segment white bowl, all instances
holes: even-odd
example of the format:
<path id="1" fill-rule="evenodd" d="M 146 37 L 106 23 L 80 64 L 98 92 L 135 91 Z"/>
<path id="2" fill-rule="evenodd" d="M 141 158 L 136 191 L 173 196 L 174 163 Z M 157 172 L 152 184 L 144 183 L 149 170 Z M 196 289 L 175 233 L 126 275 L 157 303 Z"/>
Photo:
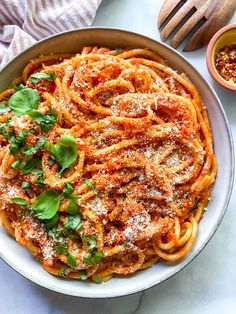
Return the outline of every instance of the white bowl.
<path id="1" fill-rule="evenodd" d="M 208 206 L 208 210 L 200 224 L 198 235 L 195 244 L 190 253 L 181 261 L 175 264 L 167 263 L 159 263 L 152 267 L 125 278 L 115 278 L 103 284 L 99 285 L 88 282 L 83 282 L 58 278 L 49 274 L 42 269 L 40 265 L 30 254 L 27 250 L 19 245 L 13 238 L 8 235 L 4 228 L 0 228 L 0 257 L 9 265 L 18 272 L 27 278 L 40 285 L 58 292 L 70 295 L 91 298 L 106 298 L 127 295 L 144 290 L 160 283 L 177 273 L 193 260 L 196 256 L 206 245 L 217 229 L 223 217 L 229 201 L 233 183 L 234 169 L 234 160 L 233 143 L 228 123 L 222 106 L 218 98 L 213 90 L 203 78 L 191 65 L 191 64 L 175 51 L 166 45 L 141 35 L 123 30 L 103 28 L 86 28 L 88 29 L 75 30 L 62 33 L 51 37 L 39 42 L 19 55 L 8 64 L 1 72 L 0 81 L 1 90 L 5 89 L 13 78 L 17 77 L 21 72 L 25 65 L 32 59 L 40 54 L 48 54 L 52 52 L 79 52 L 83 46 L 88 45 L 97 44 L 114 48 L 117 47 L 146 47 L 151 49 L 159 54 L 166 59 L 171 67 L 185 73 L 197 87 L 207 107 L 213 133 L 214 141 L 214 147 L 218 162 L 219 167 L 216 182 L 214 186 L 213 197 Z"/>

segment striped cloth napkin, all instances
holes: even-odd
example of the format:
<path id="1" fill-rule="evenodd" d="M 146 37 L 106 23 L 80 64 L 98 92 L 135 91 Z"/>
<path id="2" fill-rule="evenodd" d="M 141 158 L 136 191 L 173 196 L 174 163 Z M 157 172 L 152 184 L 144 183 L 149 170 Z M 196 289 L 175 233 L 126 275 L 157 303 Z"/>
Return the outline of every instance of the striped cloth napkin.
<path id="1" fill-rule="evenodd" d="M 0 68 L 14 56 L 38 40 L 51 35 L 55 33 L 75 28 L 80 28 L 92 25 L 92 23 L 101 0 L 0 0 Z"/>

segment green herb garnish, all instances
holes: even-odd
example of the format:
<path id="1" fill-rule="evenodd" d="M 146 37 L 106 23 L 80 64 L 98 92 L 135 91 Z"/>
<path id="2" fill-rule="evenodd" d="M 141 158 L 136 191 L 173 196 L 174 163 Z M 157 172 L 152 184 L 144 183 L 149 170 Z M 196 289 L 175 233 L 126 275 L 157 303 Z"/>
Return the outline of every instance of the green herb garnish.
<path id="1" fill-rule="evenodd" d="M 27 113 L 32 119 L 40 125 L 42 131 L 44 132 L 48 132 L 54 125 L 57 119 L 57 115 L 56 113 L 52 111 L 51 106 L 50 109 L 50 113 L 48 114 L 44 114 L 39 111 L 32 109 L 33 110 L 28 110 Z"/>
<path id="2" fill-rule="evenodd" d="M 81 196 L 77 195 L 72 195 L 72 194 L 74 191 L 74 187 L 68 182 L 66 182 L 64 188 L 63 187 L 63 192 L 62 197 L 65 198 L 81 198 Z"/>
<path id="3" fill-rule="evenodd" d="M 39 174 L 37 179 L 36 182 L 39 186 L 44 187 L 45 185 L 45 177 L 43 173 L 43 172 L 40 174 Z"/>
<path id="4" fill-rule="evenodd" d="M 67 247 L 61 244 L 58 246 L 57 245 L 56 251 L 61 254 L 68 254 L 68 250 Z"/>
<path id="5" fill-rule="evenodd" d="M 23 131 L 17 136 L 16 137 L 10 145 L 9 150 L 10 148 L 10 153 L 13 155 L 17 155 L 18 152 L 21 147 L 25 144 L 26 140 L 26 139 L 28 135 L 27 131 L 23 130 L 25 131 Z"/>
<path id="6" fill-rule="evenodd" d="M 44 221 L 46 229 L 47 230 L 48 230 L 54 227 L 58 224 L 59 219 L 59 215 L 57 211 L 56 214 L 50 219 L 48 219 Z"/>
<path id="7" fill-rule="evenodd" d="M 102 252 L 96 252 L 93 256 L 91 255 L 88 257 L 84 257 L 83 262 L 88 265 L 95 265 L 101 262 L 102 259 L 104 255 Z"/>
<path id="8" fill-rule="evenodd" d="M 82 270 L 80 270 L 78 271 L 80 275 L 80 279 L 84 281 L 85 279 L 86 281 L 87 277 L 86 271 Z"/>
<path id="9" fill-rule="evenodd" d="M 101 276 L 97 275 L 95 277 L 95 283 L 99 284 L 103 281 L 102 280 Z"/>
<path id="10" fill-rule="evenodd" d="M 63 266 L 63 268 L 62 266 L 59 272 L 59 275 L 64 277 L 65 276 L 68 269 L 68 267 L 67 266 Z"/>
<path id="11" fill-rule="evenodd" d="M 25 181 L 23 181 L 21 187 L 22 185 L 22 189 L 26 189 L 30 187 L 30 183 Z"/>
<path id="12" fill-rule="evenodd" d="M 40 137 L 38 141 L 34 147 L 27 147 L 23 150 L 23 154 L 29 157 L 30 156 L 31 156 L 37 153 L 40 148 L 43 147 L 46 141 L 46 138 L 44 137 Z"/>
<path id="13" fill-rule="evenodd" d="M 7 124 L 5 125 L 10 127 L 11 126 L 10 121 L 11 121 L 11 117 L 9 117 L 7 118 L 5 123 Z"/>
<path id="14" fill-rule="evenodd" d="M 69 204 L 67 208 L 67 213 L 74 216 L 75 215 L 77 215 L 79 210 L 77 209 L 79 208 L 77 202 L 76 204 L 75 200 L 71 199 L 69 202 Z"/>
<path id="15" fill-rule="evenodd" d="M 51 166 L 54 164 L 54 160 L 50 158 L 48 161 L 48 165 Z"/>
<path id="16" fill-rule="evenodd" d="M 36 122 L 40 125 L 43 132 L 47 132 L 52 128 L 55 123 L 57 119 L 57 114 L 50 108 L 50 113 L 48 114 L 44 114 L 39 111 L 37 111 L 37 109 L 41 100 L 40 96 L 39 96 L 38 92 L 30 88 L 26 88 L 19 90 L 10 97 L 9 102 L 9 106 L 13 113 L 18 116 L 26 115 L 27 114 L 28 115 Z"/>
<path id="17" fill-rule="evenodd" d="M 38 92 L 30 88 L 25 88 L 23 89 L 18 91 L 11 96 L 9 100 L 9 108 L 10 106 L 12 112 L 17 116 L 21 116 L 27 114 L 27 110 L 37 109 L 41 100 L 39 95 Z"/>
<path id="18" fill-rule="evenodd" d="M 97 191 L 93 183 L 94 182 L 92 182 L 88 179 L 85 178 L 81 180 L 83 181 L 83 182 L 89 186 L 92 191 L 96 194 L 97 194 Z"/>
<path id="19" fill-rule="evenodd" d="M 41 193 L 36 199 L 32 206 L 32 209 L 38 219 L 43 220 L 47 219 L 51 219 L 57 213 L 59 206 L 60 202 L 60 198 L 58 194 L 55 190 L 51 189 L 50 189 Z"/>
<path id="20" fill-rule="evenodd" d="M 54 81 L 57 77 L 58 76 L 54 73 L 41 73 L 40 72 L 32 74 L 30 80 L 33 84 L 37 84 L 39 80 L 41 80 Z"/>
<path id="21" fill-rule="evenodd" d="M 12 88 L 13 86 L 13 90 L 14 88 L 16 92 L 26 88 L 26 86 L 21 83 L 22 84 L 17 85 L 19 86 L 13 85 Z"/>
<path id="22" fill-rule="evenodd" d="M 6 112 L 10 111 L 10 109 L 7 105 L 6 107 L 3 103 L 0 103 L 0 114 L 6 113 Z"/>
<path id="23" fill-rule="evenodd" d="M 70 231 L 70 230 L 74 230 L 75 231 L 79 229 L 80 227 L 81 229 L 81 227 L 83 223 L 82 223 L 79 215 L 75 216 L 67 216 L 65 221 L 64 228 Z"/>
<path id="24" fill-rule="evenodd" d="M 26 161 L 26 162 L 22 164 L 21 171 L 21 173 L 27 174 L 28 173 L 32 173 L 33 170 L 38 166 L 40 159 L 38 158 L 32 158 Z"/>
<path id="25" fill-rule="evenodd" d="M 20 160 L 18 160 L 14 161 L 11 165 L 11 168 L 15 169 L 19 167 L 20 163 Z"/>
<path id="26" fill-rule="evenodd" d="M 75 267 L 76 267 L 76 259 L 74 255 L 70 254 L 69 254 L 67 258 L 67 261 L 70 266 Z"/>
<path id="27" fill-rule="evenodd" d="M 16 204 L 20 206 L 28 206 L 29 204 L 29 202 L 25 199 L 17 197 L 13 197 L 15 198 L 12 198 L 12 201 Z"/>
<path id="28" fill-rule="evenodd" d="M 69 168 L 76 162 L 78 153 L 77 148 L 77 143 L 75 139 L 70 135 L 68 134 L 64 134 L 58 141 L 55 145 L 54 145 L 47 141 L 44 146 L 45 149 L 51 153 L 54 157 L 57 163 L 61 166 L 61 170 L 59 172 L 60 175 L 65 169 Z"/>
<path id="29" fill-rule="evenodd" d="M 71 239 L 79 239 L 79 235 L 75 233 L 70 232 L 68 229 L 64 228 L 63 230 L 63 234 L 67 237 Z"/>
<path id="30" fill-rule="evenodd" d="M 64 187 L 63 190 L 63 196 L 68 198 L 73 193 L 74 189 L 74 187 L 68 182 L 66 182 Z"/>
<path id="31" fill-rule="evenodd" d="M 89 250 L 93 252 L 94 252 L 98 249 L 97 248 L 96 236 L 91 236 L 88 241 L 89 245 Z"/>

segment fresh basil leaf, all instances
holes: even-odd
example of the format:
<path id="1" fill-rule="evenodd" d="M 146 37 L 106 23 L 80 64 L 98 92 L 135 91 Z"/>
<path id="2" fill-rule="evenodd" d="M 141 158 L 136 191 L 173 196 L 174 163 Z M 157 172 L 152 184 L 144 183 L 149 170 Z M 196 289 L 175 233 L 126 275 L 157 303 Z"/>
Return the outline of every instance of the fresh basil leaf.
<path id="1" fill-rule="evenodd" d="M 31 156 L 37 153 L 40 148 L 43 147 L 46 141 L 46 138 L 44 137 L 40 137 L 38 141 L 34 147 L 27 147 L 23 150 L 23 154 L 29 157 L 30 156 Z"/>
<path id="2" fill-rule="evenodd" d="M 47 114 L 44 115 L 44 119 L 40 124 L 41 128 L 43 132 L 47 132 L 53 127 L 57 120 L 57 114 L 55 112 L 51 112 L 53 113 Z"/>
<path id="3" fill-rule="evenodd" d="M 97 275 L 95 277 L 95 283 L 99 284 L 103 281 L 102 280 L 101 276 Z"/>
<path id="4" fill-rule="evenodd" d="M 54 164 L 54 160 L 50 158 L 48 161 L 48 165 L 51 166 Z"/>
<path id="5" fill-rule="evenodd" d="M 17 155 L 19 149 L 17 145 L 14 143 L 12 143 L 9 148 L 10 149 L 10 153 L 15 156 Z"/>
<path id="6" fill-rule="evenodd" d="M 58 141 L 55 145 L 52 144 L 48 142 L 45 143 L 48 143 L 44 146 L 46 150 L 47 150 L 54 156 L 56 161 L 62 168 L 59 174 L 61 174 L 65 169 L 69 168 L 76 162 L 78 153 L 77 148 L 77 143 L 75 139 L 70 135 L 68 134 L 64 134 Z"/>
<path id="7" fill-rule="evenodd" d="M 17 197 L 13 197 L 15 198 L 12 198 L 12 201 L 16 204 L 20 206 L 25 206 L 29 205 L 29 202 L 25 199 Z"/>
<path id="8" fill-rule="evenodd" d="M 15 135 L 14 135 L 13 131 L 9 131 L 8 133 L 9 137 L 9 141 L 12 143 L 14 143 L 15 139 Z"/>
<path id="9" fill-rule="evenodd" d="M 39 174 L 38 175 L 38 180 L 37 178 L 36 182 L 39 186 L 44 187 L 45 185 L 45 177 L 43 173 L 43 172 Z"/>
<path id="10" fill-rule="evenodd" d="M 22 84 L 17 85 L 19 86 L 14 85 L 12 86 L 13 88 L 16 92 L 26 88 L 26 86 L 21 83 Z"/>
<path id="11" fill-rule="evenodd" d="M 33 170 L 37 167 L 40 160 L 39 158 L 32 158 L 22 164 L 21 169 L 21 173 L 27 174 L 28 173 L 32 173 Z"/>
<path id="12" fill-rule="evenodd" d="M 78 214 L 78 204 L 72 199 L 71 199 L 67 208 L 67 213 L 73 216 Z"/>
<path id="13" fill-rule="evenodd" d="M 57 211 L 56 214 L 50 219 L 45 220 L 44 222 L 47 230 L 52 228 L 56 226 L 57 225 L 59 220 L 59 215 Z"/>
<path id="14" fill-rule="evenodd" d="M 64 228 L 68 230 L 73 230 L 75 231 L 79 229 L 82 225 L 81 219 L 80 219 L 79 215 L 75 216 L 67 216 L 65 221 Z"/>
<path id="15" fill-rule="evenodd" d="M 30 183 L 25 181 L 23 181 L 21 187 L 23 188 L 21 189 L 26 189 L 30 187 Z"/>
<path id="16" fill-rule="evenodd" d="M 59 275 L 64 277 L 64 275 L 65 277 L 69 269 L 68 266 L 64 266 L 62 267 L 61 268 L 59 272 Z"/>
<path id="17" fill-rule="evenodd" d="M 23 131 L 17 136 L 16 137 L 13 142 L 10 146 L 9 148 L 12 155 L 16 155 L 21 147 L 25 144 L 26 140 L 26 139 L 28 135 L 27 131 L 23 130 L 25 131 Z"/>
<path id="18" fill-rule="evenodd" d="M 96 252 L 94 258 L 94 260 L 96 264 L 100 263 L 101 260 L 104 256 L 105 255 L 101 252 Z"/>
<path id="19" fill-rule="evenodd" d="M 66 182 L 64 187 L 63 190 L 63 194 L 66 198 L 66 196 L 70 196 L 73 192 L 74 191 L 74 187 L 68 182 Z"/>
<path id="20" fill-rule="evenodd" d="M 80 279 L 84 281 L 85 280 L 87 280 L 87 276 L 86 271 L 82 270 L 80 270 L 78 271 L 80 275 Z"/>
<path id="21" fill-rule="evenodd" d="M 67 258 L 67 261 L 70 266 L 75 267 L 76 267 L 76 259 L 74 255 L 70 254 L 69 254 Z"/>
<path id="22" fill-rule="evenodd" d="M 126 247 L 129 247 L 129 243 L 126 241 L 122 244 Z"/>
<path id="23" fill-rule="evenodd" d="M 57 245 L 56 251 L 61 254 L 68 254 L 68 250 L 67 247 L 61 244 L 58 246 Z"/>
<path id="24" fill-rule="evenodd" d="M 55 190 L 51 189 L 50 189 L 43 192 L 37 197 L 32 206 L 32 209 L 37 217 L 37 218 L 41 220 L 50 219 L 57 213 L 59 206 L 60 202 L 60 198 L 58 194 Z"/>
<path id="25" fill-rule="evenodd" d="M 81 196 L 77 195 L 72 195 L 72 194 L 74 191 L 74 187 L 68 182 L 66 182 L 64 187 L 63 190 L 62 198 L 72 198 L 70 199 L 77 198 L 81 198 Z"/>
<path id="26" fill-rule="evenodd" d="M 93 183 L 94 182 L 92 182 L 89 180 L 85 178 L 81 180 L 83 181 L 83 182 L 89 186 L 92 191 L 96 194 L 97 194 L 97 191 Z"/>
<path id="27" fill-rule="evenodd" d="M 97 247 L 96 236 L 91 236 L 88 241 L 89 245 L 89 250 L 93 252 L 94 252 L 95 249 L 96 251 Z"/>
<path id="28" fill-rule="evenodd" d="M 33 73 L 35 74 L 31 75 L 30 81 L 34 84 L 37 84 L 39 80 L 43 80 L 54 81 L 57 77 L 55 73 L 43 73 L 37 72 L 39 73 Z"/>
<path id="29" fill-rule="evenodd" d="M 11 96 L 9 100 L 9 106 L 14 115 L 21 116 L 27 114 L 27 110 L 37 109 L 41 100 L 39 95 L 38 92 L 30 88 L 26 88 L 19 91 L 18 91 Z"/>
<path id="30" fill-rule="evenodd" d="M 34 121 L 38 123 L 42 122 L 44 118 L 44 114 L 39 111 L 34 109 L 31 109 L 27 111 L 27 115 L 29 115 Z"/>
<path id="31" fill-rule="evenodd" d="M 56 154 L 56 150 L 53 144 L 47 141 L 46 141 L 44 146 L 45 150 L 46 150 L 52 155 L 53 155 L 54 158 Z"/>
<path id="32" fill-rule="evenodd" d="M 75 233 L 70 231 L 65 228 L 63 230 L 63 234 L 67 237 L 71 239 L 79 239 L 79 238 L 78 234 Z"/>
<path id="33" fill-rule="evenodd" d="M 10 141 L 12 144 L 15 140 L 15 137 L 12 129 L 6 128 L 3 124 L 3 126 L 0 126 L 0 132 L 3 136 L 6 141 Z M 5 125 L 10 127 L 11 128 L 11 126 L 6 123 Z"/>
<path id="34" fill-rule="evenodd" d="M 9 117 L 7 118 L 5 123 L 7 124 L 5 125 L 10 127 L 11 126 L 10 121 L 11 121 L 11 117 Z"/>
<path id="35" fill-rule="evenodd" d="M 43 170 L 41 169 L 33 169 L 31 172 L 32 174 L 37 175 L 39 176 L 43 174 Z"/>
<path id="36" fill-rule="evenodd" d="M 102 258 L 105 255 L 101 252 L 97 252 L 94 255 L 94 256 L 85 257 L 83 258 L 83 262 L 88 265 L 95 265 L 101 262 Z"/>
<path id="37" fill-rule="evenodd" d="M 15 161 L 11 164 L 11 168 L 15 169 L 18 168 L 19 164 L 20 166 L 20 160 L 17 160 Z"/>
<path id="38" fill-rule="evenodd" d="M 0 129 L 0 133 L 3 135 L 4 139 L 8 141 L 9 139 L 9 133 L 5 127 L 3 126 L 1 126 Z"/>
<path id="39" fill-rule="evenodd" d="M 29 131 L 31 134 L 35 134 L 36 130 L 34 128 L 30 128 Z"/>
<path id="40" fill-rule="evenodd" d="M 3 103 L 0 103 L 0 114 L 5 113 L 9 111 L 10 111 L 10 109 L 7 105 L 6 107 Z"/>
<path id="41" fill-rule="evenodd" d="M 56 150 L 56 154 L 55 158 L 57 162 L 62 168 L 60 172 L 61 174 L 66 168 L 70 168 L 76 161 L 78 152 L 77 151 L 77 143 L 75 139 L 70 135 L 68 134 L 64 134 L 59 140 L 55 146 L 54 144 L 54 146 Z"/>
<path id="42" fill-rule="evenodd" d="M 87 246 L 88 242 L 88 237 L 83 233 L 80 234 L 80 235 L 82 242 L 84 246 Z"/>
<path id="43" fill-rule="evenodd" d="M 28 110 L 27 113 L 32 119 L 40 125 L 43 132 L 47 132 L 52 128 L 55 123 L 57 119 L 57 114 L 51 110 L 49 114 L 44 114 L 39 111 L 32 109 L 30 110 Z"/>

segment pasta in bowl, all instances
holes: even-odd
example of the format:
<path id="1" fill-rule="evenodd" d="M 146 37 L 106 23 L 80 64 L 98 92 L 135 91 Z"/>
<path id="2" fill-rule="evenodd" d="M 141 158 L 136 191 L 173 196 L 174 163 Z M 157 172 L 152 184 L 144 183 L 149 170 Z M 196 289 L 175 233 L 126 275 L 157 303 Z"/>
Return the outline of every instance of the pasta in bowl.
<path id="1" fill-rule="evenodd" d="M 198 226 L 210 197 L 217 170 L 217 164 L 213 149 L 212 135 L 205 106 L 195 86 L 185 74 L 174 71 L 161 56 L 149 49 L 137 48 L 121 48 L 113 49 L 102 46 L 86 46 L 75 54 L 61 53 L 40 56 L 30 61 L 23 70 L 22 75 L 13 82 L 12 87 L 1 93 L 1 168 L 1 189 L 0 212 L 2 222 L 8 231 L 20 244 L 28 249 L 48 273 L 58 276 L 84 280 L 88 279 L 98 283 L 106 281 L 117 275 L 125 276 L 150 267 L 160 260 L 179 261 L 189 253 L 196 239 Z"/>

